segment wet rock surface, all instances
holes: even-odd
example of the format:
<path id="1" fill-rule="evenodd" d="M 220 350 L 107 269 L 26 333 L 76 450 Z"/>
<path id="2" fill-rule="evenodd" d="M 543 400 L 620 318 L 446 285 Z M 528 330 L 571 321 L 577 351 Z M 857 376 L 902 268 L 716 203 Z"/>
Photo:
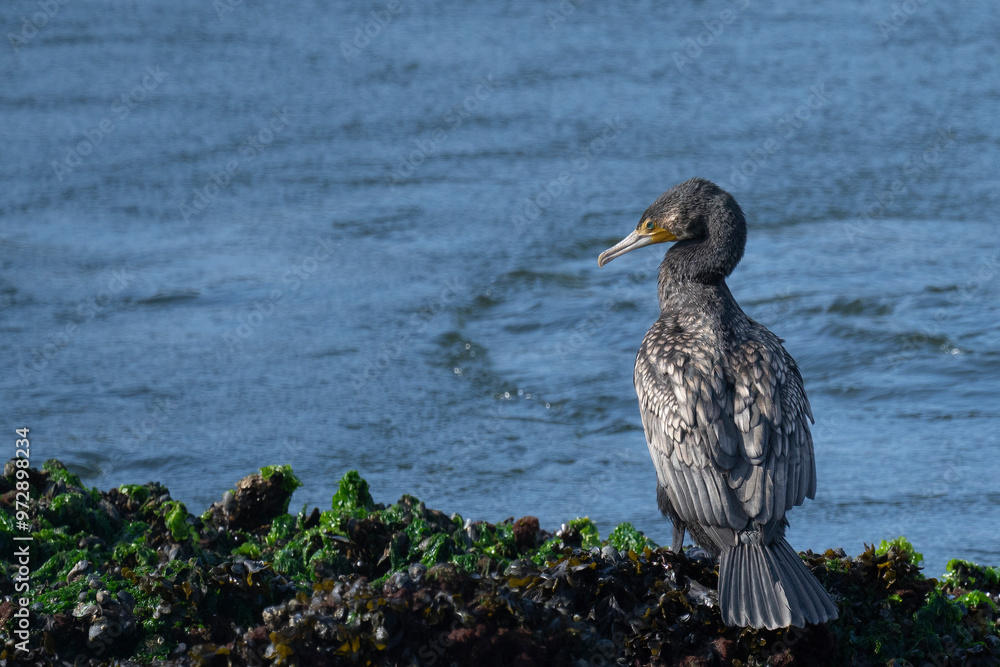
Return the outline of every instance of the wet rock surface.
<path id="1" fill-rule="evenodd" d="M 683 557 L 656 546 L 627 523 L 618 527 L 603 541 L 589 519 L 574 519 L 551 534 L 532 516 L 493 524 L 442 514 L 409 495 L 390 506 L 375 503 L 364 480 L 353 471 L 343 477 L 329 509 L 287 515 L 288 501 L 299 482 L 287 466 L 266 468 L 245 478 L 200 517 L 192 515 L 160 484 L 128 485 L 106 491 L 88 489 L 56 460 L 22 474 L 30 489 L 31 575 L 28 652 L 17 649 L 15 566 L 4 560 L 0 572 L 0 664 L 313 665 L 918 665 L 1000 665 L 997 604 L 1000 599 L 1000 570 L 954 560 L 940 581 L 922 576 L 919 556 L 903 538 L 852 557 L 839 550 L 802 556 L 838 602 L 840 619 L 826 626 L 760 631 L 723 627 L 716 607 L 716 563 L 693 549 Z M 26 534 L 14 519 L 16 467 L 8 463 L 0 480 L 0 549 L 13 554 L 14 536 Z"/>

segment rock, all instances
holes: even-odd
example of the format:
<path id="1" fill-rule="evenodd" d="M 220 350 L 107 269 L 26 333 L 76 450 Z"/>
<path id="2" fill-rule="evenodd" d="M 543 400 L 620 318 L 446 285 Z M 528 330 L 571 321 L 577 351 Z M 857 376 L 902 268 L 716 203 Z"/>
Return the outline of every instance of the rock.
<path id="1" fill-rule="evenodd" d="M 81 538 L 78 543 L 78 548 L 87 550 L 106 547 L 106 541 L 97 536 L 89 535 Z"/>
<path id="2" fill-rule="evenodd" d="M 120 603 L 121 602 L 123 606 L 130 610 L 134 609 L 136 603 L 134 598 L 131 593 L 126 590 L 119 590 L 116 596 Z"/>
<path id="3" fill-rule="evenodd" d="M 539 522 L 537 518 L 533 516 L 526 516 L 517 520 L 513 526 L 513 530 L 516 546 L 523 552 L 538 546 L 537 541 L 540 530 Z"/>
<path id="4" fill-rule="evenodd" d="M 72 612 L 72 615 L 77 618 L 82 618 L 94 616 L 100 611 L 100 609 L 97 604 L 81 602 L 76 606 Z"/>
<path id="5" fill-rule="evenodd" d="M 275 468 L 266 479 L 262 473 L 256 473 L 243 478 L 236 485 L 235 492 L 227 491 L 221 502 L 213 504 L 209 509 L 214 521 L 219 525 L 252 532 L 267 528 L 274 517 L 286 513 L 293 489 L 300 483 L 294 477 L 289 469 Z"/>
<path id="6" fill-rule="evenodd" d="M 48 544 L 65 548 L 38 569 L 47 575 L 32 580 L 31 646 L 39 647 L 24 662 L 33 665 L 155 664 L 162 667 L 264 664 L 476 665 L 559 665 L 880 664 L 905 656 L 911 664 L 997 664 L 1000 659 L 999 613 L 993 605 L 1000 590 L 1000 571 L 954 560 L 941 582 L 922 576 L 913 553 L 901 544 L 851 557 L 840 551 L 801 554 L 807 565 L 838 599 L 842 617 L 828 626 L 769 631 L 724 627 L 718 612 L 716 561 L 692 549 L 683 557 L 651 544 L 627 523 L 614 529 L 615 539 L 601 540 L 596 526 L 587 519 L 572 520 L 552 539 L 531 516 L 496 524 L 449 517 L 408 496 L 388 507 L 372 502 L 366 483 L 354 472 L 329 511 L 284 515 L 263 474 L 246 478 L 205 516 L 195 518 L 179 502 L 163 508 L 170 495 L 161 484 L 128 485 L 102 493 L 75 491 L 59 502 L 83 502 L 89 519 L 112 521 L 112 506 L 126 530 Z M 16 605 L 0 603 L 0 624 L 9 629 Z M 75 535 L 63 525 L 53 525 L 57 535 Z"/>
<path id="7" fill-rule="evenodd" d="M 269 631 L 273 631 L 277 629 L 283 621 L 287 614 L 286 610 L 280 606 L 266 607 L 262 612 L 262 620 Z"/>
<path id="8" fill-rule="evenodd" d="M 121 519 L 120 514 L 115 506 L 106 499 L 102 499 L 99 503 L 99 508 L 105 513 L 114 529 L 118 529 L 121 525 Z"/>
<path id="9" fill-rule="evenodd" d="M 111 627 L 110 622 L 105 618 L 97 618 L 91 625 L 88 631 L 88 642 L 106 644 L 110 643 L 109 631 Z"/>
<path id="10" fill-rule="evenodd" d="M 12 616 L 14 612 L 14 605 L 12 601 L 8 600 L 0 604 L 0 627 L 5 627 L 8 621 Z"/>
<path id="11" fill-rule="evenodd" d="M 421 563 L 413 563 L 408 570 L 409 577 L 415 584 L 420 584 L 424 576 L 427 571 L 427 567 Z"/>
<path id="12" fill-rule="evenodd" d="M 89 571 L 91 567 L 90 561 L 84 560 L 79 560 L 67 574 L 66 579 L 67 583 L 71 583 Z"/>
<path id="13" fill-rule="evenodd" d="M 600 553 L 603 558 L 611 563 L 615 563 L 623 559 L 622 557 L 614 547 L 610 545 L 605 545 L 600 549 Z"/>

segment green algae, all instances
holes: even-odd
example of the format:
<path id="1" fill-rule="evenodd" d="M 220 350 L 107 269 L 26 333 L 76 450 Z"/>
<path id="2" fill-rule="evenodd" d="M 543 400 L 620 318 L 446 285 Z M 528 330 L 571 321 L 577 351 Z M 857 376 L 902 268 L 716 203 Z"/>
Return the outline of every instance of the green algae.
<path id="1" fill-rule="evenodd" d="M 260 545 L 252 541 L 247 541 L 232 550 L 232 555 L 241 555 L 256 559 L 261 556 L 262 550 Z"/>
<path id="2" fill-rule="evenodd" d="M 962 621 L 967 612 L 960 603 L 948 599 L 941 591 L 935 590 L 930 592 L 924 604 L 913 615 L 913 645 L 908 652 L 917 655 L 932 655 L 941 653 L 946 650 L 941 637 L 949 636 L 965 644 L 970 643 L 972 636 L 968 629 L 962 626 Z"/>
<path id="3" fill-rule="evenodd" d="M 65 528 L 66 532 L 74 534 L 81 533 L 95 535 L 106 540 L 112 538 L 115 531 L 108 516 L 98 505 L 101 498 L 100 493 L 95 490 L 96 497 L 89 491 L 72 490 L 57 495 L 49 501 L 48 506 L 40 513 L 45 526 L 60 526 Z"/>
<path id="4" fill-rule="evenodd" d="M 162 505 L 165 522 L 174 540 L 180 542 L 187 540 L 192 534 L 192 530 L 188 523 L 188 513 L 184 504 L 178 501 L 168 501 Z"/>
<path id="5" fill-rule="evenodd" d="M 838 601 L 841 618 L 825 627 L 792 632 L 722 627 L 716 607 L 687 583 L 696 581 L 703 591 L 716 585 L 712 568 L 660 548 L 628 522 L 618 525 L 604 541 L 590 518 L 573 519 L 554 534 L 539 529 L 537 519 L 489 523 L 445 515 L 406 495 L 390 507 L 375 504 L 366 481 L 352 470 L 341 479 L 329 510 L 276 515 L 264 525 L 230 529 L 225 516 L 209 511 L 196 519 L 160 485 L 125 485 L 105 493 L 81 490 L 66 482 L 65 492 L 40 501 L 33 528 L 39 561 L 33 575 L 43 615 L 64 615 L 85 638 L 89 620 L 68 615 L 78 604 L 95 602 L 94 585 L 135 598 L 136 633 L 114 645 L 114 655 L 144 663 L 167 658 L 183 642 L 195 664 L 307 664 L 319 645 L 328 646 L 337 664 L 409 664 L 420 657 L 404 658 L 407 643 L 390 643 L 391 633 L 444 637 L 457 643 L 432 654 L 442 664 L 467 664 L 462 641 L 518 641 L 531 656 L 543 641 L 580 660 L 602 654 L 605 664 L 684 664 L 692 656 L 716 656 L 720 664 L 808 664 L 811 655 L 828 655 L 832 664 L 963 664 L 978 657 L 983 665 L 1000 656 L 997 609 L 1000 570 L 952 560 L 940 582 L 925 578 L 918 567 L 922 557 L 905 538 L 884 542 L 853 558 L 840 551 L 803 555 L 806 562 Z M 269 466 L 256 477 L 268 481 L 280 473 L 288 496 L 298 485 L 289 466 Z M 336 613 L 300 623 L 294 619 L 336 603 Z M 63 657 L 95 656 L 81 639 Z M 84 559 L 93 565 L 66 583 L 71 570 Z M 10 508 L 0 505 L 0 524 L 8 531 Z M 112 523 L 107 504 L 115 506 L 122 517 Z M 213 663 L 223 648 L 230 657 Z M 515 650 L 491 645 L 489 651 Z"/>
<path id="6" fill-rule="evenodd" d="M 986 606 L 995 611 L 997 610 L 997 604 L 985 592 L 978 590 L 974 590 L 957 597 L 955 601 L 967 607 L 981 607 Z"/>
<path id="7" fill-rule="evenodd" d="M 530 556 L 531 561 L 537 565 L 544 566 L 550 561 L 555 560 L 561 555 L 563 548 L 563 543 L 561 538 L 557 537 L 552 537 L 544 542 L 535 553 Z"/>
<path id="8" fill-rule="evenodd" d="M 136 500 L 140 504 L 146 503 L 150 496 L 150 489 L 144 485 L 132 484 L 124 484 L 119 487 L 119 489 L 122 493 Z"/>
<path id="9" fill-rule="evenodd" d="M 947 585 L 957 588 L 980 588 L 995 591 L 1000 588 L 1000 568 L 983 566 L 958 559 L 951 559 L 946 566 L 946 572 L 942 579 Z"/>
<path id="10" fill-rule="evenodd" d="M 319 523 L 322 529 L 331 533 L 339 534 L 343 534 L 343 530 L 341 527 L 341 521 L 344 515 L 338 511 L 332 510 L 321 512 Z"/>
<path id="11" fill-rule="evenodd" d="M 342 551 L 344 531 L 340 527 L 340 516 L 330 512 L 323 513 L 317 527 L 305 528 L 308 521 L 305 510 L 296 517 L 285 514 L 277 517 L 272 521 L 271 529 L 259 544 L 259 556 L 270 560 L 275 571 L 286 576 L 300 586 L 308 586 L 323 573 L 331 574 L 348 570 L 349 566 Z"/>
<path id="12" fill-rule="evenodd" d="M 75 492 L 67 492 L 54 497 L 51 501 L 49 508 L 55 515 L 53 519 L 57 522 L 64 522 L 71 519 L 75 516 L 85 512 L 88 506 L 89 498 L 81 493 Z"/>
<path id="13" fill-rule="evenodd" d="M 420 559 L 421 563 L 429 567 L 439 562 L 445 561 L 455 555 L 452 541 L 449 536 L 441 534 L 430 536 L 429 541 L 423 548 L 423 554 Z"/>
<path id="14" fill-rule="evenodd" d="M 577 531 L 580 535 L 582 539 L 581 546 L 585 549 L 601 546 L 601 540 L 599 532 L 595 524 L 588 517 L 584 517 L 571 520 L 568 525 L 573 530 Z"/>
<path id="15" fill-rule="evenodd" d="M 481 524 L 478 528 L 476 539 L 472 543 L 471 552 L 493 558 L 505 566 L 511 558 L 516 558 L 518 554 L 512 525 L 502 523 L 494 526 L 487 524 Z"/>
<path id="16" fill-rule="evenodd" d="M 418 508 L 423 504 L 415 497 L 405 493 L 398 502 L 382 510 L 378 511 L 378 515 L 386 524 L 400 524 L 407 523 L 412 515 L 414 508 Z"/>
<path id="17" fill-rule="evenodd" d="M 846 664 L 860 664 L 874 661 L 878 664 L 922 664 L 929 661 L 935 664 L 961 664 L 986 650 L 986 642 L 993 641 L 999 649 L 996 612 L 987 594 L 968 592 L 956 598 L 954 585 L 924 577 L 917 565 L 921 557 L 904 538 L 898 538 L 877 549 L 873 545 L 855 559 L 828 551 L 825 560 L 839 560 L 836 566 L 815 571 L 829 590 L 840 598 L 840 618 L 829 626 L 839 639 L 839 659 Z M 815 565 L 824 565 L 816 556 L 806 558 Z"/>
<path id="18" fill-rule="evenodd" d="M 369 485 L 359 474 L 355 469 L 346 473 L 339 483 L 337 492 L 332 498 L 332 509 L 336 512 L 353 516 L 362 516 L 374 508 L 375 504 L 369 490 Z"/>
<path id="19" fill-rule="evenodd" d="M 61 526 L 57 528 L 43 528 L 34 532 L 32 536 L 33 548 L 31 552 L 33 565 L 37 576 L 39 566 L 47 562 L 55 555 L 74 549 L 80 539 L 67 533 L 66 527 Z"/>
<path id="20" fill-rule="evenodd" d="M 14 514 L 6 511 L 0 513 L 0 529 L 6 534 L 13 535 L 15 531 L 16 522 Z"/>
<path id="21" fill-rule="evenodd" d="M 136 542 L 123 541 L 114 545 L 111 556 L 115 562 L 127 567 L 136 568 L 154 565 L 157 560 L 157 552 L 153 549 Z"/>
<path id="22" fill-rule="evenodd" d="M 79 561 L 88 559 L 89 553 L 86 549 L 72 548 L 57 552 L 47 559 L 44 564 L 32 573 L 34 578 L 43 582 L 65 581 L 68 573 Z"/>
<path id="23" fill-rule="evenodd" d="M 280 542 L 284 542 L 290 539 L 296 526 L 296 518 L 288 514 L 284 514 L 274 518 L 271 525 L 271 530 L 265 538 L 265 541 L 268 546 L 272 547 Z"/>
<path id="24" fill-rule="evenodd" d="M 79 532 L 88 528 L 88 512 L 91 501 L 89 497 L 77 492 L 68 492 L 59 495 L 52 499 L 46 517 L 52 524 L 65 526 L 71 532 Z"/>
<path id="25" fill-rule="evenodd" d="M 608 536 L 608 543 L 616 549 L 620 551 L 628 551 L 641 552 L 647 547 L 654 549 L 658 546 L 640 531 L 639 531 L 629 522 L 625 522 L 616 527 Z"/>
<path id="26" fill-rule="evenodd" d="M 96 591 L 90 590 L 88 582 L 84 577 L 59 589 L 47 590 L 37 596 L 35 601 L 41 603 L 45 611 L 49 613 L 65 613 L 73 609 L 81 600 L 81 594 L 83 594 L 83 599 L 88 601 L 92 599 Z"/>
<path id="27" fill-rule="evenodd" d="M 82 488 L 83 486 L 79 476 L 69 471 L 64 464 L 56 459 L 48 459 L 43 464 L 42 471 L 48 474 L 50 480 L 64 483 L 68 486 Z"/>
<path id="28" fill-rule="evenodd" d="M 923 555 L 915 550 L 912 545 L 905 537 L 901 536 L 889 541 L 881 540 L 876 550 L 876 554 L 880 556 L 886 555 L 892 548 L 899 552 L 907 554 L 909 561 L 913 564 L 919 566 L 923 563 Z"/>
<path id="29" fill-rule="evenodd" d="M 273 475 L 278 474 L 281 480 L 282 487 L 289 495 L 302 486 L 302 482 L 294 474 L 290 465 L 284 464 L 261 467 L 260 471 L 262 477 L 266 480 L 270 479 Z"/>

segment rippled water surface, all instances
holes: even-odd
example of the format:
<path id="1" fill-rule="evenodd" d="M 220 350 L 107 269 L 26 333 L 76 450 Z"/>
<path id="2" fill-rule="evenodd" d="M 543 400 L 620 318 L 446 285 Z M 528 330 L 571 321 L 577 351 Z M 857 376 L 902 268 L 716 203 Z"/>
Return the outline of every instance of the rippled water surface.
<path id="1" fill-rule="evenodd" d="M 631 380 L 635 350 L 657 313 L 654 278 L 662 247 L 643 249 L 598 270 L 595 257 L 634 228 L 641 212 L 668 186 L 695 175 L 712 178 L 736 195 L 751 221 L 747 255 L 729 284 L 746 311 L 781 335 L 801 367 L 816 417 L 819 495 L 791 513 L 793 546 L 818 550 L 907 535 L 937 575 L 951 555 L 1000 564 L 1000 242 L 997 234 L 1000 7 L 917 2 L 903 15 L 889 3 L 713 1 L 611 7 L 597 2 L 349 3 L 66 3 L 46 17 L 34 1 L 3 2 L 0 107 L 4 159 L 0 164 L 0 348 L 6 371 L 0 381 L 4 429 L 30 426 L 37 460 L 58 456 L 94 486 L 160 480 L 196 513 L 261 464 L 289 461 L 305 482 L 292 503 L 326 506 L 340 474 L 357 467 L 383 502 L 408 492 L 445 511 L 492 520 L 535 513 L 546 527 L 588 513 L 604 532 L 627 519 L 664 544 L 670 527 L 656 512 L 654 485 Z"/>

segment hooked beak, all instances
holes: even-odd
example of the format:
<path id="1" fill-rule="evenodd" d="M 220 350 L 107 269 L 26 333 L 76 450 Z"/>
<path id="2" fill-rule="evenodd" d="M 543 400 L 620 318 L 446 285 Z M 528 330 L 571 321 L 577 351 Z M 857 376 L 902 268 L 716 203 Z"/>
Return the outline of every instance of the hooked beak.
<path id="1" fill-rule="evenodd" d="M 659 227 L 649 231 L 645 229 L 634 231 L 619 243 L 605 251 L 597 259 L 600 268 L 612 260 L 635 249 L 662 242 L 676 241 L 677 237 L 671 232 Z"/>

